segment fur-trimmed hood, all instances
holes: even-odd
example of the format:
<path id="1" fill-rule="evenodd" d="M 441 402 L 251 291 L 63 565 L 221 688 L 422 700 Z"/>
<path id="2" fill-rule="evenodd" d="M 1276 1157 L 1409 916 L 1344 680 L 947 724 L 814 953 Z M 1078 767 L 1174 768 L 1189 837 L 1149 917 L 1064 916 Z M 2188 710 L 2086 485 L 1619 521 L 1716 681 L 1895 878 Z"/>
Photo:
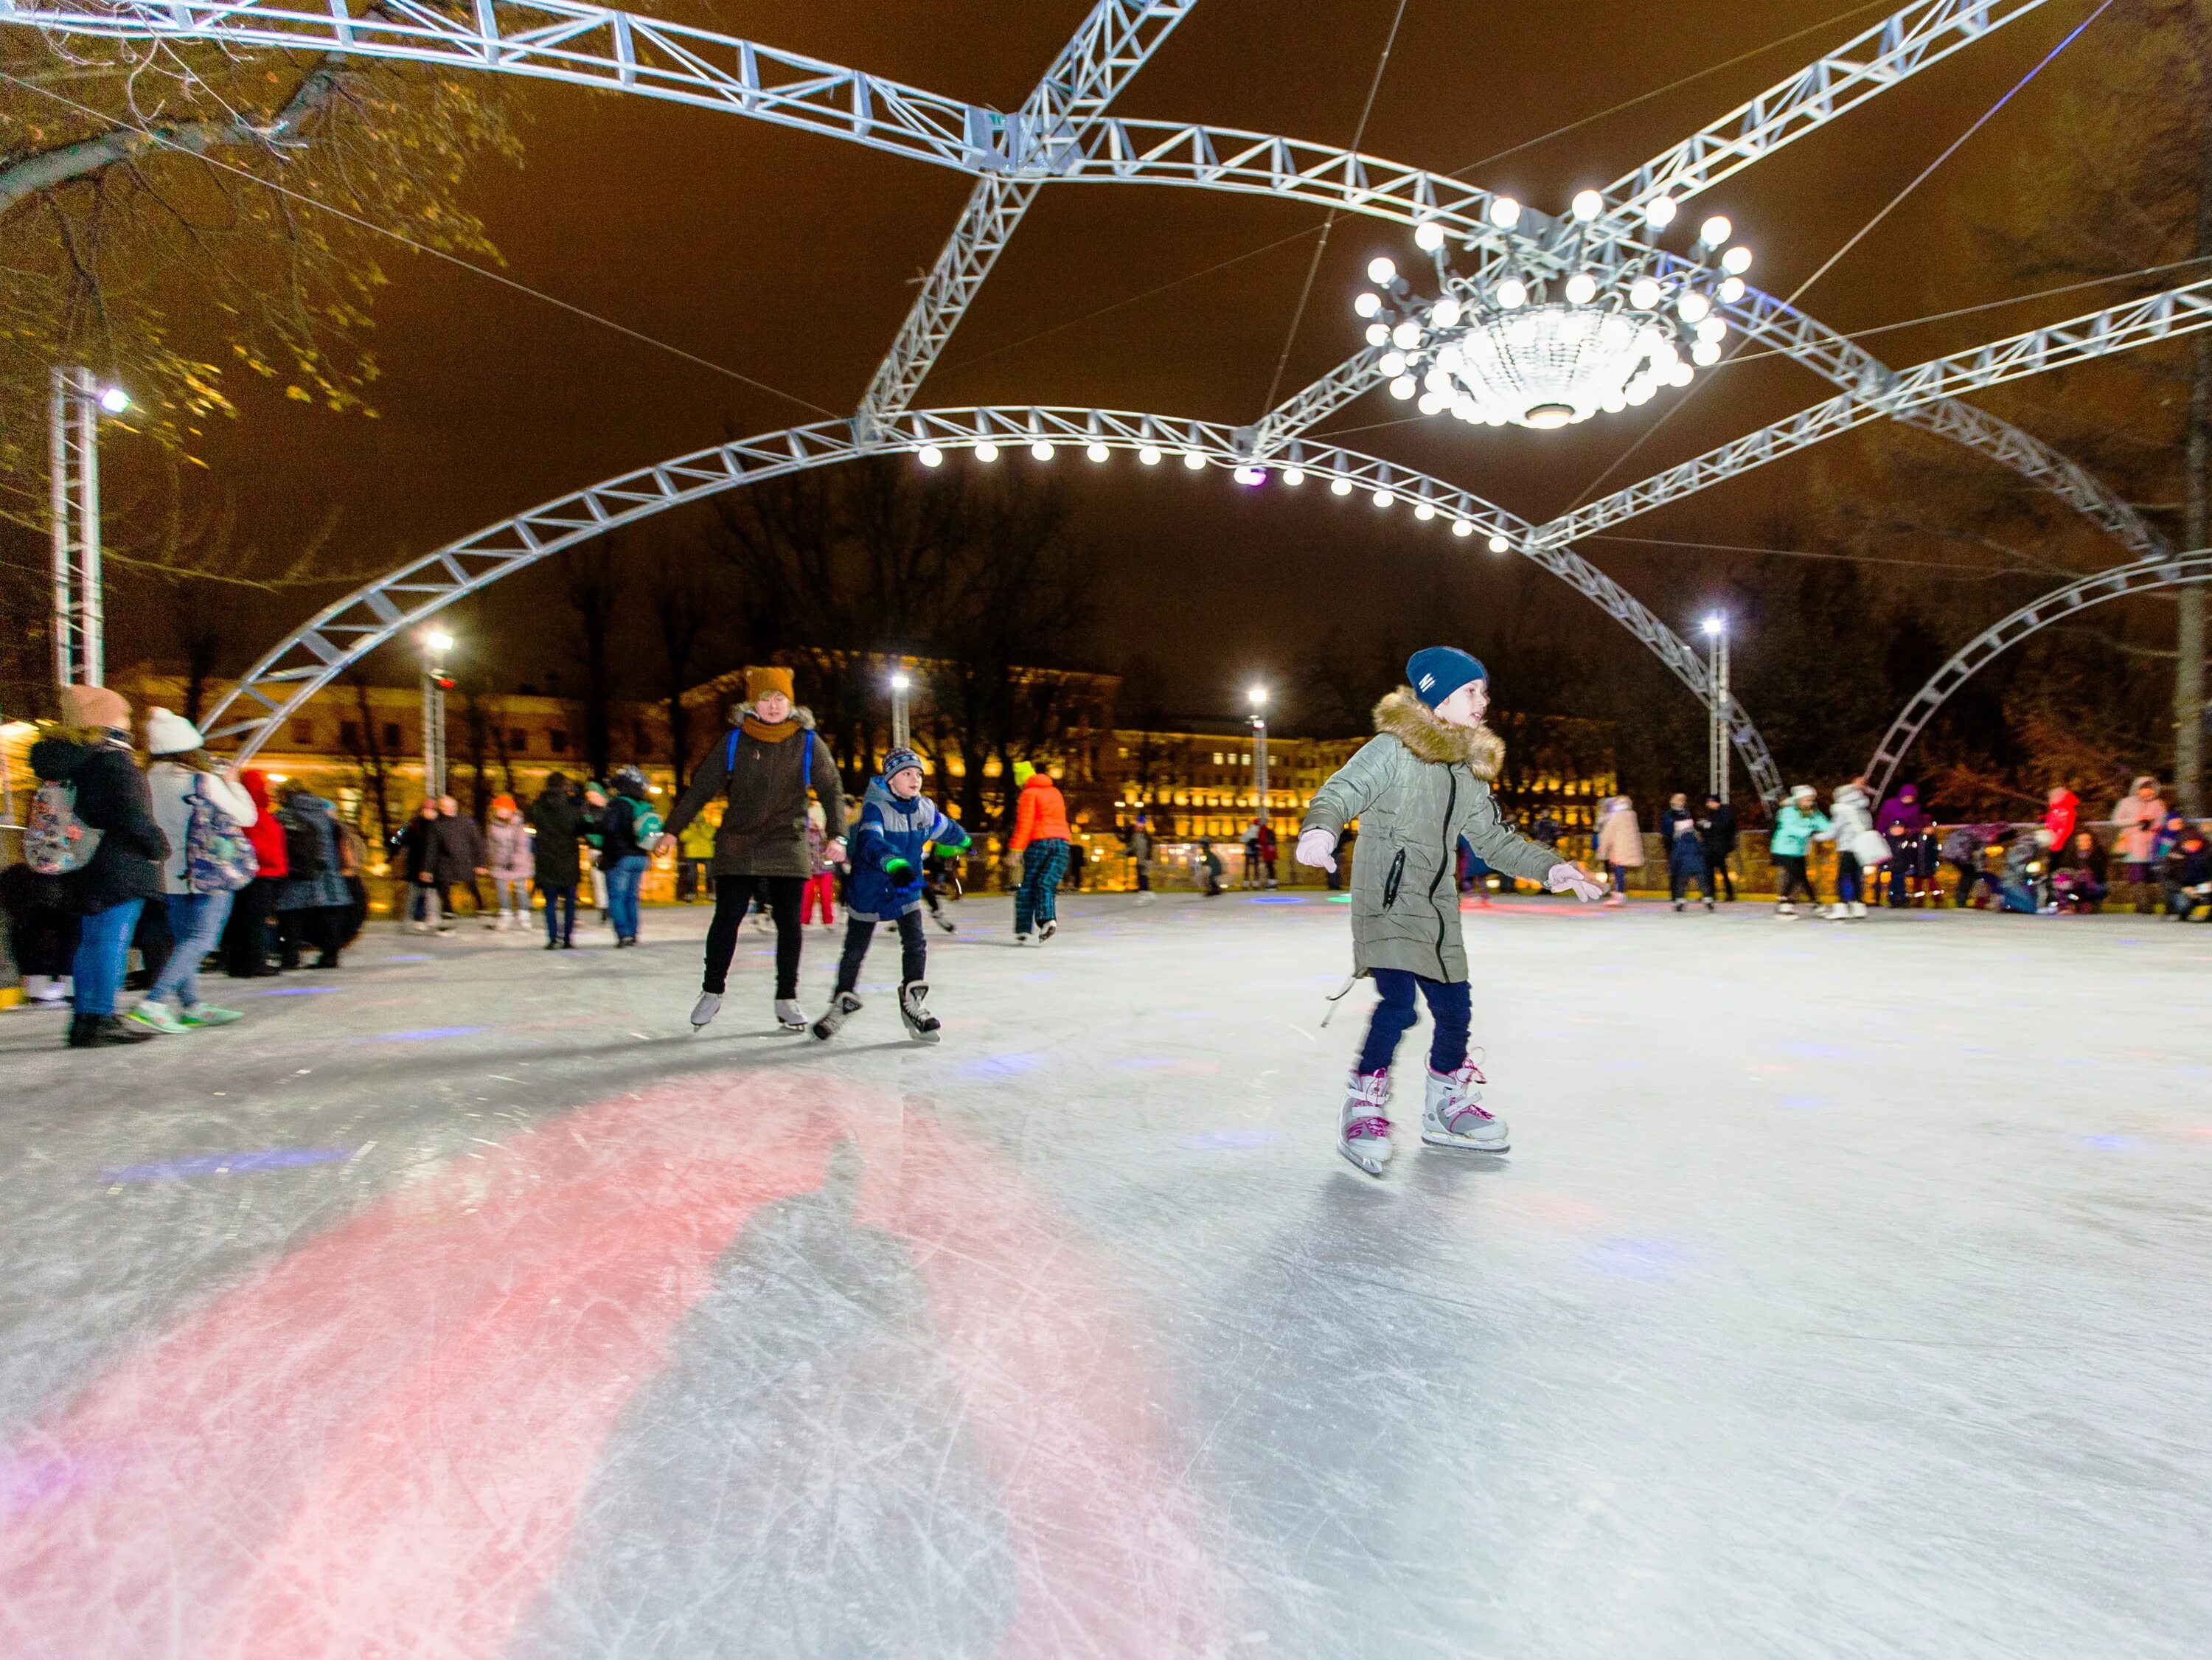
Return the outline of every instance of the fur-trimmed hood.
<path id="1" fill-rule="evenodd" d="M 1493 783 L 1502 770 L 1505 751 L 1502 739 L 1486 726 L 1464 729 L 1442 721 L 1409 686 L 1402 686 L 1380 700 L 1373 713 L 1376 732 L 1397 738 L 1418 760 L 1432 764 L 1465 764 L 1485 783 Z"/>
<path id="2" fill-rule="evenodd" d="M 727 723 L 732 727 L 739 727 L 748 716 L 757 720 L 757 707 L 751 701 L 742 701 L 731 708 Z M 793 702 L 792 719 L 797 722 L 801 730 L 816 731 L 816 721 L 810 708 Z"/>

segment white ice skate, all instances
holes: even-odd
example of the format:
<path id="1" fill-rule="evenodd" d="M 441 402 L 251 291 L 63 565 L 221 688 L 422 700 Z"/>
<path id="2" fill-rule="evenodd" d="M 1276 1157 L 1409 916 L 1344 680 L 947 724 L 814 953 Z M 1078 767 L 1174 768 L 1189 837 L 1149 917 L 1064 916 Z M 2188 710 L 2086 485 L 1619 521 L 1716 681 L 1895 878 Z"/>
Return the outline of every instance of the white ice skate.
<path id="1" fill-rule="evenodd" d="M 1057 928 L 1056 920 L 1047 919 L 1038 923 L 1036 937 L 1041 943 L 1052 938 L 1056 933 Z"/>
<path id="2" fill-rule="evenodd" d="M 1390 1122 L 1385 1115 L 1391 1089 L 1388 1070 L 1365 1074 L 1353 1073 L 1341 1111 L 1339 1150 L 1344 1157 L 1367 1175 L 1381 1177 L 1391 1156 Z"/>
<path id="3" fill-rule="evenodd" d="M 719 1011 L 722 1000 L 721 994 L 702 993 L 690 1014 L 690 1024 L 695 1031 L 702 1029 L 714 1018 Z"/>
<path id="4" fill-rule="evenodd" d="M 928 987 L 925 982 L 912 982 L 902 987 L 900 993 L 900 1012 L 909 1033 L 918 1042 L 934 1043 L 940 1040 L 940 1023 L 927 1006 Z"/>
<path id="5" fill-rule="evenodd" d="M 1510 1146 L 1506 1124 L 1481 1105 L 1481 1087 L 1487 1080 L 1472 1057 L 1450 1074 L 1426 1072 L 1426 1091 L 1422 1125 L 1422 1140 L 1429 1145 L 1490 1153 L 1504 1153 Z"/>
<path id="6" fill-rule="evenodd" d="M 1797 915 L 1796 906 L 1788 901 L 1778 904 L 1775 914 L 1777 920 L 1796 920 Z"/>
<path id="7" fill-rule="evenodd" d="M 787 1031 L 799 1032 L 807 1030 L 809 1024 L 800 1004 L 794 999 L 778 999 L 774 1005 L 774 1011 L 780 1025 Z"/>
<path id="8" fill-rule="evenodd" d="M 1848 908 L 1848 916 L 1853 920 L 1863 920 L 1867 915 L 1867 906 L 1862 902 L 1854 901 L 1850 903 Z"/>
<path id="9" fill-rule="evenodd" d="M 811 1031 L 817 1040 L 828 1041 L 851 1015 L 862 1008 L 862 1000 L 850 991 L 836 994 L 825 1013 L 812 1024 Z"/>

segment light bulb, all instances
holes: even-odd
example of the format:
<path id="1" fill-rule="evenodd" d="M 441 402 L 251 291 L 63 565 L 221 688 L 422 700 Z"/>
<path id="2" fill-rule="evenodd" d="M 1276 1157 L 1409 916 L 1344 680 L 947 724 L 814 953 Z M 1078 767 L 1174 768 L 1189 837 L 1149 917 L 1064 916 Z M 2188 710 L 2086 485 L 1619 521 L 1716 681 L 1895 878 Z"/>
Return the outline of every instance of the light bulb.
<path id="1" fill-rule="evenodd" d="M 1370 346 L 1378 346 L 1387 344 L 1390 336 L 1389 325 L 1378 321 L 1369 324 L 1364 336 Z"/>
<path id="2" fill-rule="evenodd" d="M 1384 378 L 1395 378 L 1405 373 L 1407 361 L 1403 353 L 1394 350 L 1382 354 L 1377 361 L 1377 369 Z"/>
<path id="3" fill-rule="evenodd" d="M 1442 226 L 1435 221 L 1425 221 L 1415 228 L 1413 240 L 1417 246 L 1425 252 L 1432 252 L 1442 247 L 1445 239 L 1445 234 Z"/>
<path id="4" fill-rule="evenodd" d="M 1729 248 L 1723 257 L 1721 263 L 1723 270 L 1730 275 L 1740 275 L 1749 269 L 1753 262 L 1753 254 L 1747 246 L 1740 245 Z"/>
<path id="5" fill-rule="evenodd" d="M 1605 413 L 1621 413 L 1628 406 L 1625 394 L 1619 392 L 1608 393 L 1601 402 L 1600 407 Z"/>
<path id="6" fill-rule="evenodd" d="M 1494 553 L 1504 553 L 1510 550 L 1510 543 L 1507 538 L 1499 534 L 1493 534 L 1489 538 L 1487 544 L 1489 550 Z"/>
<path id="7" fill-rule="evenodd" d="M 1662 296 L 1662 290 L 1657 282 L 1647 277 L 1636 280 L 1631 286 L 1628 297 L 1630 305 L 1638 310 L 1650 310 L 1657 307 Z"/>
<path id="8" fill-rule="evenodd" d="M 1711 302 L 1705 295 L 1691 289 L 1682 294 L 1677 303 L 1678 314 L 1686 321 L 1694 324 L 1703 319 L 1711 312 Z"/>
<path id="9" fill-rule="evenodd" d="M 1140 464 L 1148 466 L 1157 465 L 1163 458 L 1161 450 L 1155 446 L 1145 445 L 1139 449 L 1138 455 Z"/>
<path id="10" fill-rule="evenodd" d="M 1644 210 L 1646 222 L 1655 228 L 1663 228 L 1671 223 L 1676 216 L 1678 210 L 1677 204 L 1671 197 L 1662 195 L 1651 200 Z"/>
<path id="11" fill-rule="evenodd" d="M 1521 216 L 1521 205 L 1511 197 L 1500 196 L 1493 199 L 1490 206 L 1488 216 L 1492 223 L 1501 228 L 1511 229 L 1517 224 Z"/>
<path id="12" fill-rule="evenodd" d="M 1286 470 L 1281 474 L 1282 481 L 1286 486 L 1295 488 L 1302 485 L 1304 481 L 1305 474 L 1302 469 L 1293 467 Z"/>
<path id="13" fill-rule="evenodd" d="M 1404 350 L 1411 350 L 1420 344 L 1423 332 L 1421 326 L 1417 321 L 1408 319 L 1396 325 L 1391 332 L 1391 339 L 1397 347 Z"/>
<path id="14" fill-rule="evenodd" d="M 1691 363 L 1678 360 L 1668 371 L 1665 378 L 1669 384 L 1677 387 L 1687 386 L 1695 377 Z"/>
<path id="15" fill-rule="evenodd" d="M 1378 256 L 1370 261 L 1366 269 L 1370 280 L 1379 285 L 1386 286 L 1392 283 L 1397 275 L 1395 263 L 1387 257 Z"/>
<path id="16" fill-rule="evenodd" d="M 1372 494 L 1371 499 L 1374 506 L 1379 508 L 1387 508 L 1391 506 L 1395 498 L 1389 489 L 1376 489 Z"/>
<path id="17" fill-rule="evenodd" d="M 1728 241 L 1733 228 L 1731 222 L 1725 216 L 1715 215 L 1705 221 L 1700 228 L 1699 241 L 1706 246 L 1717 247 Z"/>
<path id="18" fill-rule="evenodd" d="M 1697 338 L 1702 342 L 1717 343 L 1725 338 L 1728 331 L 1728 325 L 1725 320 L 1717 316 L 1710 315 L 1697 324 L 1695 331 Z"/>
<path id="19" fill-rule="evenodd" d="M 1390 380 L 1389 390 L 1394 398 L 1402 401 L 1412 398 L 1418 390 L 1418 385 L 1413 377 L 1408 374 L 1401 374 Z"/>
<path id="20" fill-rule="evenodd" d="M 1435 508 L 1428 502 L 1421 502 L 1415 507 L 1414 516 L 1417 520 L 1425 522 L 1433 519 L 1435 515 Z"/>
<path id="21" fill-rule="evenodd" d="M 1094 441 L 1087 447 L 1086 455 L 1092 463 L 1105 463 L 1109 458 L 1109 449 L 1104 443 L 1098 441 Z"/>
<path id="22" fill-rule="evenodd" d="M 1382 307 L 1382 301 L 1378 295 L 1371 291 L 1363 291 L 1355 298 L 1352 307 L 1358 317 L 1370 319 L 1378 315 Z"/>
<path id="23" fill-rule="evenodd" d="M 1464 309 L 1460 301 L 1455 296 L 1447 295 L 1438 301 L 1432 309 L 1431 316 L 1433 325 L 1440 329 L 1449 329 L 1457 326 L 1463 318 Z"/>
<path id="24" fill-rule="evenodd" d="M 1249 487 L 1257 487 L 1264 482 L 1264 472 L 1257 467 L 1245 465 L 1235 469 L 1232 476 L 1237 483 Z"/>
<path id="25" fill-rule="evenodd" d="M 1339 477 L 1331 484 L 1331 493 L 1340 496 L 1348 496 L 1352 492 L 1352 487 L 1349 480 Z"/>
<path id="26" fill-rule="evenodd" d="M 1187 469 L 1194 471 L 1201 470 L 1206 464 L 1204 456 L 1195 451 L 1184 453 L 1183 464 Z"/>
<path id="27" fill-rule="evenodd" d="M 1048 462 L 1054 459 L 1054 447 L 1047 441 L 1038 441 L 1030 446 L 1030 453 L 1034 459 L 1042 462 Z"/>
<path id="28" fill-rule="evenodd" d="M 1449 393 L 1432 390 L 1423 393 L 1417 404 L 1418 410 L 1424 415 L 1433 415 L 1439 412 L 1449 405 L 1452 400 Z"/>
<path id="29" fill-rule="evenodd" d="M 1587 223 L 1597 218 L 1604 208 L 1604 199 L 1601 194 L 1595 189 L 1586 189 L 1577 193 L 1571 200 L 1571 211 L 1576 220 Z"/>
<path id="30" fill-rule="evenodd" d="M 1565 286 L 1565 297 L 1571 304 L 1580 305 L 1588 304 L 1596 295 L 1597 285 L 1594 277 L 1584 272 L 1577 272 L 1569 277 Z"/>
<path id="31" fill-rule="evenodd" d="M 1452 534 L 1458 538 L 1465 538 L 1473 535 L 1475 528 L 1471 521 L 1465 520 L 1456 520 L 1452 526 Z"/>
<path id="32" fill-rule="evenodd" d="M 974 453 L 977 460 L 985 464 L 994 463 L 1000 457 L 1000 448 L 994 443 L 983 442 L 975 446 Z"/>
<path id="33" fill-rule="evenodd" d="M 454 637 L 446 631 L 432 629 L 422 635 L 423 643 L 433 652 L 444 653 L 451 650 L 455 643 Z"/>
<path id="34" fill-rule="evenodd" d="M 109 413 L 120 415 L 130 408 L 131 401 L 127 393 L 119 387 L 110 386 L 99 394 L 99 401 L 102 408 Z"/>
<path id="35" fill-rule="evenodd" d="M 1722 347 L 1716 342 L 1700 339 L 1692 348 L 1691 361 L 1698 367 L 1710 367 L 1717 362 L 1722 356 Z"/>
<path id="36" fill-rule="evenodd" d="M 904 691 L 909 689 L 911 683 L 909 677 L 902 672 L 893 674 L 889 684 L 894 690 Z"/>
<path id="37" fill-rule="evenodd" d="M 1502 308 L 1509 310 L 1516 309 L 1527 302 L 1528 291 L 1525 284 L 1516 278 L 1509 277 L 1499 283 L 1495 292 L 1497 304 Z"/>
<path id="38" fill-rule="evenodd" d="M 923 447 L 918 453 L 918 458 L 921 465 L 927 467 L 934 468 L 941 465 L 943 459 L 942 451 L 933 444 Z"/>

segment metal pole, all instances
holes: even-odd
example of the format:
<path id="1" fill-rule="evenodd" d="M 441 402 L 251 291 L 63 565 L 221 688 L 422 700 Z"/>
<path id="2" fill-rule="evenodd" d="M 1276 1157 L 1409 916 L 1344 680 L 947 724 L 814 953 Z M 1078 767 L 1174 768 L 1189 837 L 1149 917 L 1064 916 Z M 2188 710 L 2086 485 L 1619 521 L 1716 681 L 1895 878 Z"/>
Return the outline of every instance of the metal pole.
<path id="1" fill-rule="evenodd" d="M 1729 801 L 1729 738 L 1727 713 L 1731 704 L 1728 635 L 1724 628 L 1716 641 L 1717 694 L 1715 701 L 1717 794 L 1723 806 Z"/>
<path id="2" fill-rule="evenodd" d="M 1258 818 L 1262 825 L 1269 822 L 1268 790 L 1268 763 L 1267 745 L 1267 723 L 1264 716 L 1255 716 L 1253 721 L 1255 734 L 1255 776 L 1258 799 Z"/>
<path id="3" fill-rule="evenodd" d="M 908 704 L 909 691 L 904 675 L 894 678 L 892 691 L 891 745 L 894 749 L 911 747 L 910 739 Z"/>
<path id="4" fill-rule="evenodd" d="M 68 371 L 57 367 L 50 370 L 50 500 L 53 591 L 52 626 L 54 672 L 57 687 L 75 681 L 76 654 L 73 647 L 72 560 L 68 421 L 69 410 Z"/>
<path id="5" fill-rule="evenodd" d="M 104 685 L 104 626 L 97 442 L 100 407 L 95 385 L 90 370 L 81 368 L 74 372 L 77 422 L 79 504 L 79 645 L 86 684 Z"/>

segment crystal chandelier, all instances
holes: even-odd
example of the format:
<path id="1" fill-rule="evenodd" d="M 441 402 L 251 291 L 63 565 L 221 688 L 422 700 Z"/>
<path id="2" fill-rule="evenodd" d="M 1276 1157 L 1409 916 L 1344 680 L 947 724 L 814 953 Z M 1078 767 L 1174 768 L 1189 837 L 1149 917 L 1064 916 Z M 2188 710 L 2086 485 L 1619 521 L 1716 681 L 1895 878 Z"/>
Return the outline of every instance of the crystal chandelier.
<path id="1" fill-rule="evenodd" d="M 1365 319 L 1370 344 L 1384 348 L 1377 363 L 1395 397 L 1418 400 L 1424 414 L 1449 413 L 1471 423 L 1553 429 L 1647 403 L 1663 387 L 1689 386 L 1698 368 L 1718 362 L 1729 326 L 1713 307 L 1741 299 L 1752 256 L 1747 247 L 1727 245 L 1733 227 L 1717 215 L 1705 222 L 1690 262 L 1591 258 L 1589 268 L 1541 274 L 1495 263 L 1476 277 L 1455 274 L 1442 252 L 1444 234 L 1432 223 L 1417 229 L 1416 244 L 1435 257 L 1442 297 L 1424 306 L 1387 257 L 1372 260 L 1367 272 L 1376 289 L 1358 295 L 1353 309 Z M 1590 192 L 1575 204 L 1576 220 L 1594 218 L 1601 205 Z M 1518 205 L 1499 198 L 1492 216 L 1505 210 L 1517 222 Z"/>

